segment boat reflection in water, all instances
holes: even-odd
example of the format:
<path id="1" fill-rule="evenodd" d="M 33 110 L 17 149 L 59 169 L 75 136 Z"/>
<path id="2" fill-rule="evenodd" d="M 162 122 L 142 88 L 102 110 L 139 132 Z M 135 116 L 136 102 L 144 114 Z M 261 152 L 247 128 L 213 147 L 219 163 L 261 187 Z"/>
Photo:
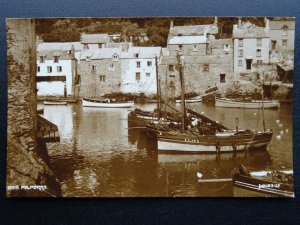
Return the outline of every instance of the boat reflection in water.
<path id="1" fill-rule="evenodd" d="M 60 132 L 61 143 L 47 143 L 48 150 L 51 160 L 51 166 L 59 179 L 64 197 L 133 197 L 138 196 L 142 197 L 165 196 L 233 196 L 233 190 L 232 183 L 198 183 L 197 172 L 203 174 L 203 179 L 222 178 L 231 177 L 231 172 L 237 165 L 242 164 L 254 170 L 270 170 L 282 167 L 292 167 L 292 144 L 291 109 L 288 105 L 277 110 L 271 110 L 267 118 L 269 126 L 275 134 L 267 150 L 258 152 L 254 151 L 244 155 L 244 151 L 234 157 L 233 153 L 221 154 L 218 159 L 215 154 L 208 155 L 182 154 L 162 154 L 157 151 L 157 144 L 144 133 L 137 129 L 128 129 L 127 115 L 130 111 L 126 109 L 112 109 L 84 108 L 80 105 L 69 104 L 65 106 L 44 106 L 44 116 L 50 121 L 56 124 Z M 226 125 L 232 124 L 232 119 L 236 117 L 242 118 L 246 112 L 246 120 L 239 119 L 241 128 L 250 126 L 251 130 L 257 127 L 255 121 L 257 110 L 223 109 L 208 106 L 202 103 L 195 103 L 194 106 L 198 112 L 203 112 L 211 118 L 222 122 Z M 153 110 L 155 103 L 136 106 L 145 110 Z M 276 139 L 275 135 L 280 135 L 281 139 Z M 281 136 L 281 130 L 285 131 Z"/>

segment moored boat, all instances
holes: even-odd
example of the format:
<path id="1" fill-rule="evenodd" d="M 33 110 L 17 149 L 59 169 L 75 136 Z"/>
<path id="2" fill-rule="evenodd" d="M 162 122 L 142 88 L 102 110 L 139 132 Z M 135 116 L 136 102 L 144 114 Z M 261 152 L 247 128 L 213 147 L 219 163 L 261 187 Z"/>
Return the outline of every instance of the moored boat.
<path id="1" fill-rule="evenodd" d="M 133 107 L 134 103 L 133 101 L 123 102 L 119 102 L 109 99 L 97 99 L 87 98 L 83 98 L 82 101 L 82 106 L 85 107 L 91 107 L 108 108 L 128 108 Z"/>
<path id="2" fill-rule="evenodd" d="M 259 171 L 249 172 L 247 168 L 240 164 L 239 168 L 233 171 L 233 189 L 234 197 L 294 197 L 294 187 L 293 170 L 279 170 L 263 171 Z"/>
<path id="3" fill-rule="evenodd" d="M 185 98 L 185 102 L 188 103 L 197 103 L 202 101 L 202 97 L 201 96 L 197 96 L 192 98 L 186 99 Z M 177 99 L 176 102 L 177 103 L 181 103 L 182 102 L 181 99 Z"/>
<path id="4" fill-rule="evenodd" d="M 65 101 L 44 101 L 44 105 L 67 105 L 67 102 Z"/>
<path id="5" fill-rule="evenodd" d="M 215 101 L 215 106 L 217 107 L 234 108 L 238 108 L 255 109 L 262 108 L 262 106 L 265 108 L 280 108 L 280 102 L 276 100 L 258 100 L 244 101 L 240 101 L 232 99 L 224 98 L 216 98 Z"/>

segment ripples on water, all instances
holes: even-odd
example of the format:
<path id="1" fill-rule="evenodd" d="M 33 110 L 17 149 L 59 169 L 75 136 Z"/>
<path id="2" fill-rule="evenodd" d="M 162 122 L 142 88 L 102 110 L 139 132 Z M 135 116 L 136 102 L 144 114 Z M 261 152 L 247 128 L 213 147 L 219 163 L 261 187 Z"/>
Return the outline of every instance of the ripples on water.
<path id="1" fill-rule="evenodd" d="M 242 163 L 254 170 L 269 169 L 277 169 L 281 167 L 292 168 L 292 130 L 291 105 L 285 104 L 278 110 L 265 110 L 267 128 L 273 129 L 274 135 L 267 151 L 253 152 L 248 154 L 240 153 L 235 157 L 231 154 L 222 154 L 220 160 L 216 160 L 216 155 L 158 154 L 156 150 L 156 144 L 138 129 L 128 129 L 127 122 L 128 109 L 106 109 L 82 108 L 81 104 L 70 104 L 66 106 L 44 106 L 44 117 L 58 125 L 62 142 L 47 144 L 51 161 L 51 165 L 61 183 L 64 197 L 130 197 L 139 196 L 143 197 L 154 196 L 233 196 L 232 183 L 218 183 L 202 184 L 198 183 L 196 173 L 200 172 L 204 175 L 202 179 L 223 178 L 229 178 L 234 167 Z M 212 119 L 222 122 L 225 126 L 234 127 L 234 118 L 239 117 L 239 128 L 262 129 L 261 111 L 257 110 L 231 109 L 218 108 L 200 103 L 190 105 L 199 112 L 203 112 Z M 137 105 L 137 107 L 149 110 L 154 108 L 155 104 Z M 280 140 L 275 137 L 280 134 Z"/>

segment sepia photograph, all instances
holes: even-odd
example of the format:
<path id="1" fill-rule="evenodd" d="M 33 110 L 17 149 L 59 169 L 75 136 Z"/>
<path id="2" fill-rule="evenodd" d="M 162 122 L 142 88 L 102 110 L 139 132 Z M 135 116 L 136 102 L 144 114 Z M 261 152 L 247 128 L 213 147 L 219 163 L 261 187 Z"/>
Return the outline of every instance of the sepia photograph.
<path id="1" fill-rule="evenodd" d="M 294 198 L 293 153 L 293 93 L 295 17 L 210 17 L 57 18 L 10 18 L 6 20 L 7 54 L 7 152 L 6 197 L 66 197 L 70 198 L 137 197 L 265 197 Z"/>

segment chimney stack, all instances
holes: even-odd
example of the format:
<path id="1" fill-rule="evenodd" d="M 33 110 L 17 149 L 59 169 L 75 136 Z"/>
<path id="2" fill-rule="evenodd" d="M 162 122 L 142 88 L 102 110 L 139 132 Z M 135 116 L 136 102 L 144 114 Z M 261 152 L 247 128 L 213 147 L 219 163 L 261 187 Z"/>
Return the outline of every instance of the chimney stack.
<path id="1" fill-rule="evenodd" d="M 265 16 L 265 30 L 269 31 L 268 30 L 270 29 L 269 24 L 269 18 L 268 20 Z"/>
<path id="2" fill-rule="evenodd" d="M 218 24 L 218 19 L 216 15 L 214 21 L 214 26 L 216 26 L 217 28 Z"/>
<path id="3" fill-rule="evenodd" d="M 241 28 L 241 22 L 242 24 L 241 20 L 241 17 L 239 17 L 238 20 L 238 28 Z"/>
<path id="4" fill-rule="evenodd" d="M 170 24 L 171 29 L 174 25 L 173 20 L 171 20 L 170 23 Z"/>

